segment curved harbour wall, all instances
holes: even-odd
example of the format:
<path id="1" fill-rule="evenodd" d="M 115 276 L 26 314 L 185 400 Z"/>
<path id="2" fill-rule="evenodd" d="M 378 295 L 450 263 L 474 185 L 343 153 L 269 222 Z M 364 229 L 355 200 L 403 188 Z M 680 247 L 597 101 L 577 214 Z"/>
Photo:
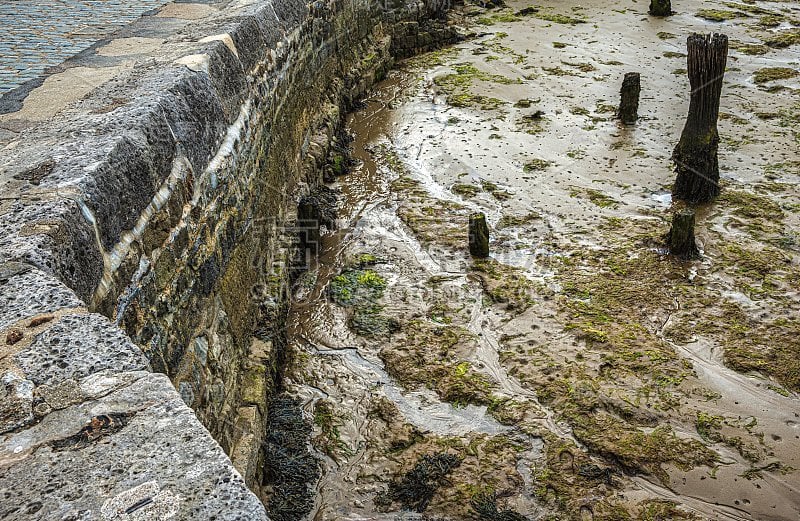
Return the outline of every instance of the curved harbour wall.
<path id="1" fill-rule="evenodd" d="M 170 3 L 67 61 L 50 74 L 0 98 L 0 147 L 2 151 L 0 228 L 0 517 L 7 519 L 266 519 L 260 502 L 265 464 L 261 442 L 267 425 L 267 404 L 279 385 L 286 289 L 298 263 L 298 237 L 312 237 L 321 210 L 307 201 L 339 167 L 337 138 L 343 111 L 399 58 L 456 37 L 441 18 L 450 3 L 445 0 L 371 2 L 360 0 L 297 1 L 233 0 L 207 3 Z"/>

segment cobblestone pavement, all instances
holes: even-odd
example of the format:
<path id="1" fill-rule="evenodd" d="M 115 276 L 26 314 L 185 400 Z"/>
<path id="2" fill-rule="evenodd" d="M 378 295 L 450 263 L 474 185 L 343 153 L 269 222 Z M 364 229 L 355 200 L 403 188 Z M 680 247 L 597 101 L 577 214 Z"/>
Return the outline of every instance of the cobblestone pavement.
<path id="1" fill-rule="evenodd" d="M 137 18 L 147 11 L 164 4 L 168 0 L 0 0 L 0 25 L 3 29 L 0 35 L 0 95 L 41 74 L 46 67 L 57 65 L 67 58 L 86 48 L 102 37 Z"/>

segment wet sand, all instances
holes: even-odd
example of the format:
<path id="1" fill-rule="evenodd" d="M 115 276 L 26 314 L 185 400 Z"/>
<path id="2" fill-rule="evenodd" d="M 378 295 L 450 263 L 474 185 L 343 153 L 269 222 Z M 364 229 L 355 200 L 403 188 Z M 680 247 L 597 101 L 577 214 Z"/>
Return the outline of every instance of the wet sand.
<path id="1" fill-rule="evenodd" d="M 337 183 L 342 192 L 339 230 L 326 234 L 318 264 L 300 282 L 290 320 L 290 346 L 295 353 L 290 389 L 303 397 L 316 426 L 314 445 L 325 466 L 314 519 L 406 519 L 402 504 L 381 495 L 424 454 L 451 452 L 462 460 L 427 504 L 426 514 L 453 519 L 480 518 L 473 501 L 483 493 L 495 494 L 497 506 L 530 518 L 632 519 L 798 519 L 800 510 L 800 404 L 791 369 L 769 361 L 788 353 L 798 356 L 798 213 L 798 77 L 756 85 L 753 74 L 765 67 L 798 68 L 798 45 L 751 55 L 736 50 L 789 28 L 800 16 L 800 7 L 787 1 L 746 4 L 772 13 L 741 11 L 718 2 L 682 2 L 666 20 L 646 16 L 646 2 L 541 2 L 534 13 L 513 15 L 528 4 L 510 1 L 507 11 L 469 9 L 462 22 L 481 35 L 461 45 L 408 62 L 381 84 L 349 123 L 357 167 Z M 686 116 L 690 91 L 685 71 L 685 37 L 691 32 L 722 31 L 733 40 L 722 98 L 720 159 L 723 193 L 719 201 L 698 210 L 698 237 L 704 258 L 683 264 L 664 255 L 660 240 L 669 227 L 673 173 L 669 158 Z M 369 317 L 396 320 L 398 331 L 376 333 L 353 328 L 354 308 L 335 303 L 330 295 L 331 280 L 348 270 L 381 278 L 381 295 Z M 624 72 L 642 73 L 640 122 L 622 127 L 613 117 Z M 477 263 L 466 252 L 466 220 L 475 210 L 486 213 L 492 233 L 491 260 Z M 714 24 L 694 15 L 712 7 L 745 15 Z M 746 361 L 764 359 L 755 372 Z"/>

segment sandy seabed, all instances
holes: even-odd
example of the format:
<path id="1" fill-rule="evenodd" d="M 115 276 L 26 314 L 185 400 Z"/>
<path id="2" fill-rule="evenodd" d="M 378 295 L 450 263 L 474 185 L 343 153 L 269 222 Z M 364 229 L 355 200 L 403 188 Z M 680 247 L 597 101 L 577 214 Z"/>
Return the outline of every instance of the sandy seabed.
<path id="1" fill-rule="evenodd" d="M 800 309 L 798 117 L 800 110 L 800 8 L 796 2 L 673 2 L 674 15 L 664 19 L 647 16 L 647 1 L 511 2 L 503 9 L 466 8 L 458 21 L 477 35 L 458 45 L 402 63 L 350 119 L 356 168 L 340 178 L 342 228 L 326 235 L 319 263 L 300 280 L 290 321 L 293 362 L 290 390 L 301 397 L 315 425 L 314 447 L 324 464 L 314 519 L 673 519 L 792 520 L 800 518 Z M 701 260 L 681 263 L 667 255 L 662 245 L 676 204 L 669 195 L 674 176 L 670 155 L 685 121 L 690 93 L 686 70 L 686 37 L 693 32 L 722 32 L 731 39 L 719 123 L 722 196 L 696 211 Z M 614 117 L 625 72 L 641 73 L 642 90 L 638 124 L 623 127 Z M 491 259 L 471 260 L 467 248 L 467 219 L 472 212 L 485 212 L 491 228 Z"/>

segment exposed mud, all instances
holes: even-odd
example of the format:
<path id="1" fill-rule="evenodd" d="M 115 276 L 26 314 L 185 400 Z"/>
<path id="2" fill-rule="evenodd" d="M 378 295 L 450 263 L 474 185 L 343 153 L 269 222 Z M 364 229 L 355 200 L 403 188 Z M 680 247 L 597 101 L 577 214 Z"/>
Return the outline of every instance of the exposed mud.
<path id="1" fill-rule="evenodd" d="M 790 73 L 761 83 L 755 74 L 766 67 L 797 68 L 799 46 L 791 43 L 800 12 L 792 2 L 680 2 L 675 15 L 661 20 L 646 16 L 647 4 L 599 0 L 580 6 L 573 1 L 543 2 L 532 8 L 512 0 L 506 9 L 466 8 L 464 22 L 482 34 L 460 46 L 417 58 L 391 74 L 349 121 L 357 167 L 336 182 L 342 194 L 339 229 L 323 234 L 320 255 L 299 282 L 289 322 L 293 361 L 287 389 L 299 396 L 315 426 L 313 444 L 324 465 L 313 519 L 411 519 L 422 515 L 450 519 L 669 519 L 792 520 L 800 517 L 800 347 L 798 239 L 798 82 Z M 669 192 L 674 176 L 669 159 L 685 118 L 689 96 L 683 44 L 690 31 L 724 31 L 733 41 L 722 99 L 721 137 L 722 196 L 697 214 L 701 260 L 681 263 L 664 255 L 663 242 L 673 207 Z M 637 125 L 623 126 L 613 117 L 624 72 L 641 72 L 643 90 Z M 473 262 L 467 252 L 467 218 L 474 211 L 485 212 L 491 229 L 491 259 Z M 398 488 L 443 454 L 459 459 L 421 488 L 419 501 Z M 716 7 L 734 13 L 718 24 L 707 21 L 710 11 Z"/>

